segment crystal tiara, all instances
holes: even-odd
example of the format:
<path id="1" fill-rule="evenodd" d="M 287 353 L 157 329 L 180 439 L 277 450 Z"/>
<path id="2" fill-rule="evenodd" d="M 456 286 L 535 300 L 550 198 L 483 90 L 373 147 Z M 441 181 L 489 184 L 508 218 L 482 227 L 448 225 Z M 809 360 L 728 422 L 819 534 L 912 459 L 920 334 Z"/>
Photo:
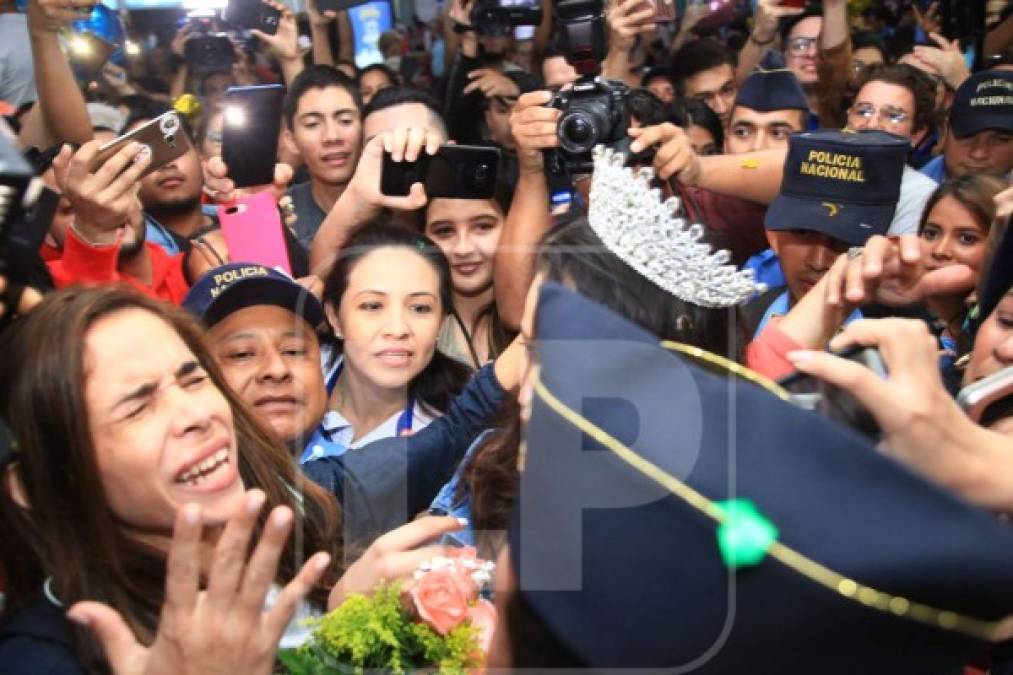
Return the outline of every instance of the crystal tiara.
<path id="1" fill-rule="evenodd" d="M 678 216 L 681 204 L 676 196 L 661 202 L 661 190 L 649 186 L 655 172 L 646 167 L 635 171 L 624 166 L 625 155 L 599 145 L 593 150 L 594 168 L 590 192 L 589 224 L 608 249 L 636 271 L 659 287 L 686 302 L 706 307 L 726 307 L 740 304 L 767 289 L 765 284 L 756 283 L 752 270 L 739 270 L 729 264 L 730 254 L 727 250 L 713 251 L 710 245 L 700 241 L 705 229 L 699 224 L 689 225 L 685 219 Z"/>

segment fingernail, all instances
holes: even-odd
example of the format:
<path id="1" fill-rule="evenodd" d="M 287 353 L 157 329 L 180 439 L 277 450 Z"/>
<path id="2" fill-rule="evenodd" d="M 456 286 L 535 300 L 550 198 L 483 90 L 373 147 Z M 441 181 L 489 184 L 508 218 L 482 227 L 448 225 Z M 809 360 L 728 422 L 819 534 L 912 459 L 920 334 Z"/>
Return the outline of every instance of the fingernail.
<path id="1" fill-rule="evenodd" d="M 151 156 L 152 152 L 151 147 L 145 144 L 142 144 L 135 155 L 133 159 L 134 162 L 139 162 L 143 161 L 147 159 Z"/>
<path id="2" fill-rule="evenodd" d="M 467 527 L 469 524 L 469 520 L 467 519 L 469 518 L 459 517 L 455 520 L 457 520 L 458 524 L 462 526 L 463 527 Z"/>
<path id="3" fill-rule="evenodd" d="M 786 358 L 794 364 L 798 364 L 811 361 L 812 357 L 812 352 L 807 350 L 795 350 L 797 351 L 787 352 Z"/>
<path id="4" fill-rule="evenodd" d="M 280 531 L 287 528 L 292 518 L 292 513 L 290 509 L 282 508 L 273 513 L 272 520 L 273 526 Z"/>
<path id="5" fill-rule="evenodd" d="M 639 143 L 640 142 L 635 142 L 631 143 L 630 148 L 631 152 L 635 153 L 639 153 L 641 151 L 641 147 Z"/>
<path id="6" fill-rule="evenodd" d="M 66 617 L 71 621 L 83 627 L 90 627 L 90 619 L 87 615 L 74 612 L 67 612 Z"/>
<path id="7" fill-rule="evenodd" d="M 314 566 L 316 571 L 319 573 L 326 571 L 330 565 L 331 561 L 330 555 L 325 553 L 318 559 Z"/>
<path id="8" fill-rule="evenodd" d="M 258 490 L 254 490 L 247 495 L 246 504 L 246 509 L 249 514 L 253 515 L 259 512 L 265 500 L 265 494 Z"/>

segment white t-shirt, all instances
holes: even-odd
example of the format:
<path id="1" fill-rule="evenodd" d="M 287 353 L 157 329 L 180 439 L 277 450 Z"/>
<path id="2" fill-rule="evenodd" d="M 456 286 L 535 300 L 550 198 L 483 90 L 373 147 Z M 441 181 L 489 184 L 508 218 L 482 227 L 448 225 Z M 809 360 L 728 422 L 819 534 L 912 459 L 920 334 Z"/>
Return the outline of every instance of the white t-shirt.
<path id="1" fill-rule="evenodd" d="M 938 186 L 935 181 L 905 164 L 896 211 L 888 231 L 888 235 L 917 234 L 920 220 L 928 199 Z"/>
<path id="2" fill-rule="evenodd" d="M 0 99 L 17 107 L 37 99 L 33 62 L 26 15 L 22 13 L 1 13 L 0 18 Z"/>

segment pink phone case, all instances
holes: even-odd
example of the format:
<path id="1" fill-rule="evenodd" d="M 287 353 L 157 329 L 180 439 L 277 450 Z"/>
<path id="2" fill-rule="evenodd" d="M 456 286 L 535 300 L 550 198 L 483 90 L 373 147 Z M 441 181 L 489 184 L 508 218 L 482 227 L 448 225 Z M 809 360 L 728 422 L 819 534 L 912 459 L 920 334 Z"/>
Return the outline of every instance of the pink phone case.
<path id="1" fill-rule="evenodd" d="M 250 262 L 282 270 L 291 276 L 291 269 L 280 216 L 277 206 L 271 194 L 265 191 L 242 197 L 235 204 L 218 206 L 218 215 L 229 252 L 230 262 Z"/>

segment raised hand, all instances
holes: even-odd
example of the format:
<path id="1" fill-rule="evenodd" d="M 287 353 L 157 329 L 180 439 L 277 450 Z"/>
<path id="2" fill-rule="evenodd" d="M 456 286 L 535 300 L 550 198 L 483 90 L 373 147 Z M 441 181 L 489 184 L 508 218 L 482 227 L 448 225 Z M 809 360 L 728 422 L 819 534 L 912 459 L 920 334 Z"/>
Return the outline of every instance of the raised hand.
<path id="1" fill-rule="evenodd" d="M 273 0 L 263 0 L 264 4 L 282 13 L 279 19 L 277 31 L 273 36 L 253 28 L 250 33 L 267 45 L 271 53 L 280 61 L 290 61 L 302 58 L 298 42 L 299 34 L 296 20 L 294 15 L 288 7 Z"/>
<path id="2" fill-rule="evenodd" d="M 684 130 L 668 122 L 658 125 L 628 129 L 628 133 L 634 140 L 630 147 L 632 153 L 640 153 L 652 146 L 657 146 L 653 164 L 657 177 L 662 180 L 668 180 L 674 177 L 682 183 L 691 186 L 696 183 L 701 171 L 699 158 Z"/>
<path id="3" fill-rule="evenodd" d="M 141 216 L 137 195 L 137 187 L 141 176 L 151 161 L 151 149 L 137 142 L 129 143 L 101 164 L 95 165 L 101 144 L 91 140 L 74 153 L 65 145 L 53 163 L 55 177 L 63 193 L 74 209 L 76 230 L 93 244 L 110 244 L 115 242 L 118 230 Z"/>
<path id="4" fill-rule="evenodd" d="M 641 0 L 616 0 L 610 4 L 606 14 L 609 30 L 610 50 L 626 52 L 633 47 L 637 36 L 655 30 L 657 26 L 651 19 L 654 15 L 654 8 L 652 3 Z"/>
<path id="5" fill-rule="evenodd" d="M 101 602 L 78 602 L 68 612 L 69 618 L 90 628 L 100 642 L 115 675 L 268 675 L 272 670 L 279 641 L 298 606 L 330 565 L 330 556 L 322 552 L 310 557 L 293 580 L 284 587 L 271 608 L 265 610 L 265 600 L 277 574 L 278 562 L 293 524 L 293 512 L 285 506 L 274 509 L 268 518 L 253 553 L 248 555 L 250 541 L 266 496 L 259 490 L 249 491 L 239 512 L 230 518 L 216 544 L 206 589 L 201 590 L 202 515 L 198 505 L 186 505 L 178 512 L 167 564 L 165 600 L 154 641 L 149 648 L 139 643 L 119 613 Z"/>
<path id="6" fill-rule="evenodd" d="M 557 127 L 561 114 L 560 109 L 545 107 L 552 97 L 552 93 L 547 91 L 536 91 L 521 95 L 511 111 L 509 120 L 512 134 L 516 147 L 520 171 L 531 173 L 541 173 L 544 167 L 543 150 L 558 147 Z"/>
<path id="7" fill-rule="evenodd" d="M 438 151 L 441 144 L 441 136 L 420 127 L 400 127 L 391 132 L 385 132 L 374 137 L 364 148 L 355 172 L 347 188 L 356 199 L 374 209 L 381 208 L 389 208 L 397 210 L 415 210 L 425 206 L 427 199 L 423 185 L 417 182 L 411 186 L 409 196 L 390 196 L 382 194 L 380 190 L 383 156 L 385 152 L 390 153 L 392 160 L 396 162 L 415 162 L 423 152 L 432 156 Z"/>
<path id="8" fill-rule="evenodd" d="M 892 306 L 906 306 L 922 302 L 931 295 L 945 295 L 973 291 L 977 278 L 973 270 L 965 265 L 952 265 L 927 273 L 922 266 L 920 241 L 917 235 L 906 235 L 896 238 L 875 235 L 868 240 L 859 255 L 842 254 L 826 274 L 826 304 L 837 307 L 855 306 L 873 301 Z"/>
<path id="9" fill-rule="evenodd" d="M 463 89 L 464 94 L 468 94 L 474 91 L 481 91 L 486 99 L 497 97 L 509 98 L 513 99 L 519 96 L 520 90 L 511 78 L 498 71 L 486 68 L 480 68 L 470 71 L 467 75 L 470 81 Z"/>
<path id="10" fill-rule="evenodd" d="M 376 539 L 359 559 L 350 566 L 332 590 L 328 602 L 328 610 L 338 606 L 352 593 L 370 593 L 383 581 L 391 581 L 408 577 L 420 564 L 437 556 L 446 556 L 450 546 L 430 544 L 444 534 L 462 529 L 463 523 L 452 517 L 424 517 L 400 527 Z"/>
<path id="11" fill-rule="evenodd" d="M 213 156 L 205 164 L 205 191 L 217 204 L 231 204 L 244 195 L 257 193 L 269 189 L 277 203 L 285 195 L 294 174 L 292 167 L 284 163 L 275 163 L 273 183 L 267 185 L 245 188 L 237 190 L 233 181 L 228 178 L 228 167 L 220 156 Z"/>
<path id="12" fill-rule="evenodd" d="M 95 4 L 94 0 L 30 0 L 27 9 L 27 19 L 30 27 L 34 30 L 56 33 L 64 29 L 70 22 L 87 17 L 90 13 Z"/>
<path id="13" fill-rule="evenodd" d="M 754 26 L 751 34 L 754 41 L 761 44 L 765 44 L 771 42 L 777 37 L 780 21 L 785 17 L 800 15 L 804 11 L 802 8 L 784 7 L 780 4 L 781 0 L 759 0 L 754 16 Z"/>

